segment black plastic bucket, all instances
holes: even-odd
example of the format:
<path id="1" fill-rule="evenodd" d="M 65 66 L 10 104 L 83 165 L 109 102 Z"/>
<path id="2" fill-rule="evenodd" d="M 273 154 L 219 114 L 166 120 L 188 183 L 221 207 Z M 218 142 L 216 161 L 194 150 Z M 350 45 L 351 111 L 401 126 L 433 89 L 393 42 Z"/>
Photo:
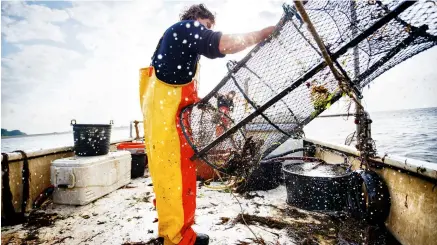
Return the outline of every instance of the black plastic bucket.
<path id="1" fill-rule="evenodd" d="M 307 210 L 316 211 L 347 211 L 347 205 L 348 189 L 351 177 L 351 173 L 346 171 L 346 168 L 340 165 L 328 164 L 316 160 L 306 162 L 302 161 L 295 163 L 284 165 L 283 169 L 287 194 L 287 203 L 296 207 Z M 319 170 L 314 171 L 310 168 L 313 166 L 317 167 L 315 169 L 322 167 L 323 172 Z M 306 169 L 307 164 L 312 164 L 309 168 L 310 170 Z"/>
<path id="2" fill-rule="evenodd" d="M 71 125 L 73 126 L 74 146 L 74 151 L 77 156 L 95 156 L 108 154 L 110 145 L 111 130 L 113 122 L 111 119 L 110 124 L 76 124 L 76 120 L 72 120 Z"/>
<path id="3" fill-rule="evenodd" d="M 147 167 L 147 157 L 145 153 L 132 153 L 131 156 L 132 156 L 131 169 L 131 178 L 136 178 L 144 176 L 146 165 Z"/>
<path id="4" fill-rule="evenodd" d="M 264 191 L 273 189 L 278 187 L 281 181 L 281 177 L 282 161 L 270 161 L 266 162 L 260 162 L 260 165 L 254 169 L 252 173 L 248 179 L 246 185 L 247 190 L 250 191 L 260 190 Z"/>

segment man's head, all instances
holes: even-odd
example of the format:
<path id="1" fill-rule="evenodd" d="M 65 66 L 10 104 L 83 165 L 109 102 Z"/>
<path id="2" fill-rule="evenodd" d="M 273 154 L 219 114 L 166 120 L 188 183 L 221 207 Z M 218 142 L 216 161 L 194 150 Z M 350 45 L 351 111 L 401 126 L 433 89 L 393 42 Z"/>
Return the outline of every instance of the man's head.
<path id="1" fill-rule="evenodd" d="M 191 6 L 180 15 L 180 19 L 181 21 L 186 20 L 196 20 L 206 27 L 206 28 L 211 29 L 215 23 L 215 15 L 210 11 L 202 4 L 197 4 Z"/>
<path id="2" fill-rule="evenodd" d="M 227 95 L 228 99 L 233 99 L 235 96 L 236 92 L 232 90 L 233 91 L 230 91 Z"/>

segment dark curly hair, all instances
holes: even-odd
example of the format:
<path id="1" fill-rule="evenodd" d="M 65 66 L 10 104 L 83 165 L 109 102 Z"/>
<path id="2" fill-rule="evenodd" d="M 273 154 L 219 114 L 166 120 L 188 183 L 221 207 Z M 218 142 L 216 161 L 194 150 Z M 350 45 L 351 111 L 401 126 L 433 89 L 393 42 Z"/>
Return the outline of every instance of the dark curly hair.
<path id="1" fill-rule="evenodd" d="M 210 11 L 202 4 L 197 4 L 191 6 L 182 13 L 181 12 L 180 19 L 181 21 L 186 20 L 196 20 L 199 18 L 204 19 L 208 19 L 213 23 L 211 24 L 215 24 L 215 15 Z"/>

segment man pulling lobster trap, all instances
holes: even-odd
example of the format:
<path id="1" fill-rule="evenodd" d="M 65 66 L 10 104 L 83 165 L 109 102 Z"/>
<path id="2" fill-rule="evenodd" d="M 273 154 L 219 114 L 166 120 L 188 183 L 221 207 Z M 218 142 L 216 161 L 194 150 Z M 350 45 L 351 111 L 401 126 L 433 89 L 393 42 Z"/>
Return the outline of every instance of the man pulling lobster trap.
<path id="1" fill-rule="evenodd" d="M 227 54 L 233 54 L 241 51 L 248 47 L 261 42 L 268 38 L 277 27 L 271 26 L 258 31 L 242 34 L 228 34 L 212 31 L 215 21 L 215 16 L 203 4 L 190 6 L 181 16 L 180 21 L 171 26 L 165 31 L 158 44 L 152 58 L 150 66 L 140 70 L 140 101 L 144 119 L 145 144 L 149 161 L 149 168 L 154 188 L 159 223 L 158 228 L 159 238 L 166 245 L 178 244 L 187 245 L 197 244 L 202 245 L 209 243 L 209 236 L 202 234 L 197 234 L 191 227 L 194 223 L 194 216 L 196 205 L 196 162 L 191 158 L 194 154 L 194 149 L 189 145 L 192 137 L 190 126 L 190 110 L 186 110 L 186 115 L 181 116 L 181 111 L 199 101 L 197 94 L 198 84 L 198 65 L 201 55 L 211 59 L 222 58 Z M 245 161 L 241 157 L 231 165 L 235 169 Z M 238 156 L 234 153 L 228 156 Z"/>

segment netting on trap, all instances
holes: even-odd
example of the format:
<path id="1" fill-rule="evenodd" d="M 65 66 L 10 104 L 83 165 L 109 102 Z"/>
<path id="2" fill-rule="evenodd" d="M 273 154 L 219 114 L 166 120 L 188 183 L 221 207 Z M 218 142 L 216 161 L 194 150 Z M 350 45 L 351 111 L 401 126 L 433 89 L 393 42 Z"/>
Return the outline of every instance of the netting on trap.
<path id="1" fill-rule="evenodd" d="M 302 128 L 344 95 L 331 71 L 327 66 L 314 39 L 294 7 L 284 4 L 284 14 L 279 24 L 278 31 L 267 40 L 257 46 L 241 61 L 228 63 L 229 72 L 212 92 L 199 103 L 184 109 L 181 114 L 182 130 L 199 158 L 218 169 L 238 168 L 250 161 L 260 160 L 289 138 L 298 138 L 302 136 Z M 306 11 L 314 26 L 327 49 L 335 66 L 348 81 L 348 85 L 359 97 L 361 89 L 387 70 L 415 55 L 436 45 L 437 41 L 437 3 L 433 1 L 412 2 L 408 1 L 373 2 L 357 1 L 310 1 L 305 6 Z M 223 98 L 231 91 L 235 92 L 232 108 L 223 109 Z"/>

